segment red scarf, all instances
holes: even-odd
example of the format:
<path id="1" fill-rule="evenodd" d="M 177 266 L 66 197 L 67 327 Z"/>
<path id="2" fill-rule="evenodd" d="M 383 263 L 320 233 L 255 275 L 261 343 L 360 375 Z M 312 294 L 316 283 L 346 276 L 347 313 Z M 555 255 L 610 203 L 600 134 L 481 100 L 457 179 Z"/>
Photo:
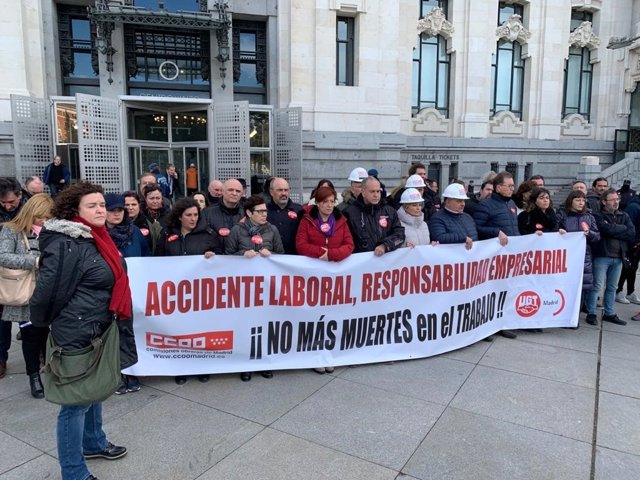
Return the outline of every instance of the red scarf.
<path id="1" fill-rule="evenodd" d="M 121 262 L 121 255 L 109 234 L 105 226 L 100 227 L 96 227 L 80 217 L 76 217 L 71 220 L 89 226 L 98 251 L 113 272 L 115 282 L 113 287 L 109 306 L 109 310 L 118 316 L 119 320 L 125 320 L 132 317 L 132 298 L 127 274 L 125 272 Z"/>

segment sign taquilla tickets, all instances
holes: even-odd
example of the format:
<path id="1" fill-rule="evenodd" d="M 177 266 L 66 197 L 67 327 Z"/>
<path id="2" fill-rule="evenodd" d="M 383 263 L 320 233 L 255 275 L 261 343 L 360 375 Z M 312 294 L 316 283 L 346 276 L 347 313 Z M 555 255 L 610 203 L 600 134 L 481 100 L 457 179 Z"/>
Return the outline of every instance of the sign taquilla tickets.
<path id="1" fill-rule="evenodd" d="M 299 256 L 275 255 L 268 257 L 217 256 L 207 260 L 202 256 L 127 259 L 134 307 L 134 324 L 139 361 L 125 373 L 140 375 L 174 375 L 304 368 L 358 364 L 426 357 L 463 347 L 501 330 L 577 326 L 586 241 L 582 233 L 513 236 L 506 247 L 500 246 L 497 239 L 475 242 L 471 251 L 459 244 L 404 248 L 377 258 L 371 253 L 355 254 L 338 264 Z"/>

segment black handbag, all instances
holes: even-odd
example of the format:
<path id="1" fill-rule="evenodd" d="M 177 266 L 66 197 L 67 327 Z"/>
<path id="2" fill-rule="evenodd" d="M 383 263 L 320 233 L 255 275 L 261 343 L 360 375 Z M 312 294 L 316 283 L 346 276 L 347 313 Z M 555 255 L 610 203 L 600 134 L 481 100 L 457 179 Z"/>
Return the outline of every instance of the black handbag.
<path id="1" fill-rule="evenodd" d="M 64 350 L 56 345 L 51 334 L 49 334 L 46 351 L 46 363 L 43 369 L 43 382 L 46 400 L 53 403 L 63 405 L 85 405 L 104 401 L 116 391 L 121 379 L 120 363 L 119 331 L 114 319 L 103 334 L 92 341 L 88 347 L 76 350 Z"/>

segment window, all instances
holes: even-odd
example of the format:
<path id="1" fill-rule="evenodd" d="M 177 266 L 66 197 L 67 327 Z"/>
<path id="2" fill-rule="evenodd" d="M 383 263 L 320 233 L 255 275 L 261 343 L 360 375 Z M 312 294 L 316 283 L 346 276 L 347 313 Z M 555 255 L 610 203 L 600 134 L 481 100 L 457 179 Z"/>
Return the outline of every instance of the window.
<path id="1" fill-rule="evenodd" d="M 266 26 L 265 22 L 234 21 L 232 30 L 233 56 L 234 98 L 237 101 L 246 100 L 253 104 L 267 104 L 266 90 L 267 85 L 266 34 Z"/>
<path id="2" fill-rule="evenodd" d="M 569 50 L 569 58 L 565 61 L 564 78 L 564 89 L 562 117 L 576 113 L 582 115 L 588 122 L 590 117 L 592 82 L 593 69 L 591 63 L 591 54 L 588 47 L 571 46 Z M 571 26 L 571 31 L 573 31 L 586 21 L 592 22 L 592 14 L 588 12 L 572 11 Z"/>
<path id="3" fill-rule="evenodd" d="M 505 39 L 499 39 L 497 46 L 497 52 L 492 55 L 492 68 L 491 89 L 490 112 L 492 116 L 501 111 L 510 111 L 520 118 L 522 117 L 522 110 L 525 70 L 525 62 L 522 58 L 522 46 L 517 42 L 512 42 Z M 523 6 L 515 4 L 509 5 L 500 2 L 498 25 L 501 25 L 513 15 L 523 15 Z"/>
<path id="4" fill-rule="evenodd" d="M 420 18 L 421 18 L 428 14 L 434 7 L 438 7 L 442 9 L 446 17 L 448 17 L 448 0 L 420 0 Z"/>
<path id="5" fill-rule="evenodd" d="M 98 60 L 97 52 L 93 43 L 95 36 L 95 27 L 91 25 L 85 8 L 66 5 L 58 5 L 58 28 L 60 59 L 62 73 L 63 95 L 74 95 L 78 93 L 86 93 L 99 95 Z"/>
<path id="6" fill-rule="evenodd" d="M 354 18 L 348 17 L 337 17 L 336 28 L 336 85 L 349 86 L 354 86 Z"/>
<path id="7" fill-rule="evenodd" d="M 447 52 L 446 39 L 439 35 L 435 37 L 427 37 L 423 34 L 419 39 L 419 46 L 414 49 L 413 69 L 412 104 L 412 115 L 414 116 L 421 110 L 425 108 L 434 108 L 447 118 L 449 114 L 449 88 L 450 56 Z"/>
<path id="8" fill-rule="evenodd" d="M 450 56 L 447 52 L 447 41 L 442 35 L 428 36 L 422 33 L 418 38 L 417 47 L 414 47 L 412 85 L 412 116 L 416 115 L 419 111 L 425 108 L 435 108 L 445 117 L 449 117 L 449 91 L 450 69 Z M 448 0 L 420 0 L 420 19 L 429 13 L 436 7 L 440 7 L 446 16 L 448 9 Z"/>
<path id="9" fill-rule="evenodd" d="M 125 28 L 125 49 L 128 77 L 129 93 L 133 95 L 176 95 L 209 98 L 210 92 L 209 32 L 194 32 L 173 30 L 166 28 L 144 28 L 128 25 Z"/>
<path id="10" fill-rule="evenodd" d="M 252 110 L 250 112 L 250 164 L 251 186 L 252 192 L 257 193 L 263 191 L 265 181 L 271 176 L 272 167 L 271 162 L 271 110 Z"/>

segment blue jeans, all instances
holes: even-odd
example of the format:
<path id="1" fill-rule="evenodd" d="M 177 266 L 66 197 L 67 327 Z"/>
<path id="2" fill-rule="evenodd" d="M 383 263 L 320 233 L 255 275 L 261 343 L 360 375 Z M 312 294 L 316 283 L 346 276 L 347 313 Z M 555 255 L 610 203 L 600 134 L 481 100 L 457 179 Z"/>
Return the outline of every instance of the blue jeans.
<path id="1" fill-rule="evenodd" d="M 622 270 L 622 259 L 610 257 L 597 257 L 593 259 L 593 267 L 594 285 L 587 298 L 587 309 L 589 314 L 596 314 L 597 297 L 603 285 L 606 285 L 603 299 L 604 315 L 614 315 L 615 296 L 619 278 Z"/>
<path id="2" fill-rule="evenodd" d="M 91 453 L 101 451 L 108 447 L 106 436 L 102 428 L 102 403 L 76 406 L 62 406 L 59 413 L 57 423 L 57 440 L 58 456 L 63 480 L 86 480 L 90 474 L 85 462 L 84 453 Z"/>

